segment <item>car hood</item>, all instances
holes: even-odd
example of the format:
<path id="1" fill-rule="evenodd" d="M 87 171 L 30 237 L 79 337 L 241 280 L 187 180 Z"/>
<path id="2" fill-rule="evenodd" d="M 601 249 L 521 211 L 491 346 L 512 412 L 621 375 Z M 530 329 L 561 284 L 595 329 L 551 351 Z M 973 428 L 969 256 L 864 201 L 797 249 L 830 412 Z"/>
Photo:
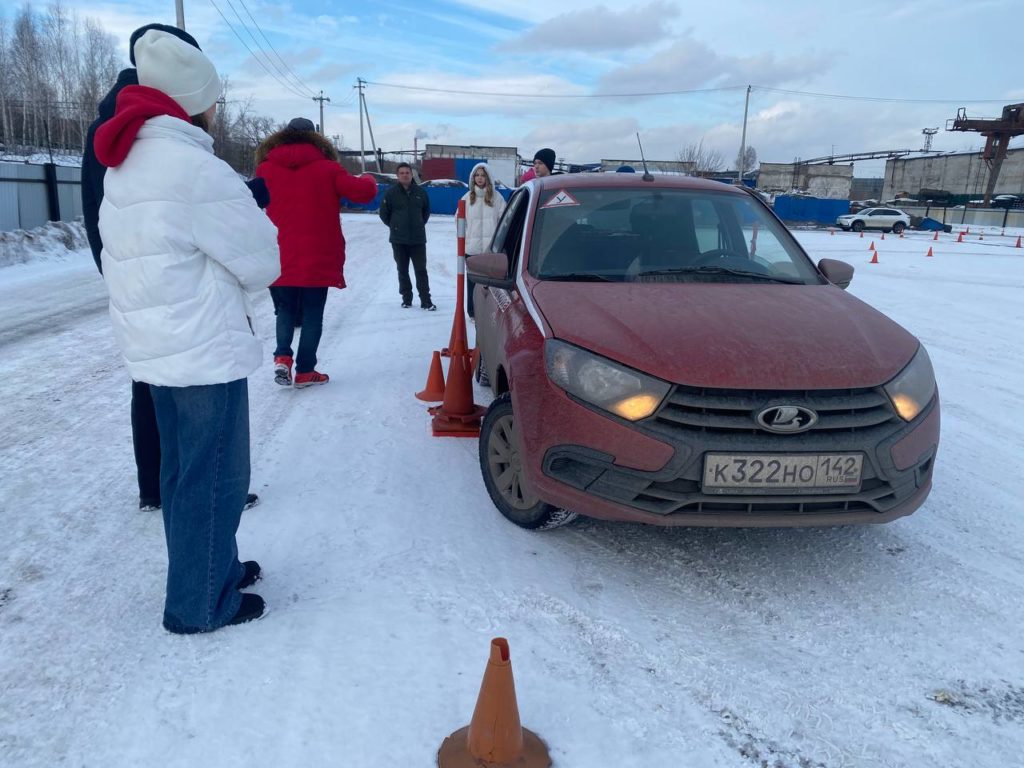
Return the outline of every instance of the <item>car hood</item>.
<path id="1" fill-rule="evenodd" d="M 823 389 L 877 386 L 889 380 L 911 360 L 919 345 L 917 339 L 879 312 L 835 286 L 655 283 L 574 283 L 541 281 L 534 285 L 531 296 L 556 337 L 671 382 L 712 388 L 757 389 Z"/>

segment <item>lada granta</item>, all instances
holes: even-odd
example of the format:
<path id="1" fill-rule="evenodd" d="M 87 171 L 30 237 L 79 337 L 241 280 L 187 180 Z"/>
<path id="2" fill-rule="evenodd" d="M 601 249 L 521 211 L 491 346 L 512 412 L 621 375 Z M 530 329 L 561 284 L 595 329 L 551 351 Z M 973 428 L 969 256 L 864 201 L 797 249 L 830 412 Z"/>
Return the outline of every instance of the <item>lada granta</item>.
<path id="1" fill-rule="evenodd" d="M 555 175 L 529 182 L 513 194 L 487 253 L 469 257 L 466 268 L 474 281 L 479 382 L 490 385 L 495 396 L 482 423 L 478 454 L 486 488 L 501 514 L 526 529 L 552 528 L 580 515 L 661 525 L 773 526 L 881 523 L 913 512 L 928 497 L 939 438 L 939 400 L 929 355 L 915 337 L 881 313 L 846 292 L 854 268 L 842 262 L 823 258 L 816 266 L 772 211 L 754 194 L 713 181 L 648 174 Z"/>

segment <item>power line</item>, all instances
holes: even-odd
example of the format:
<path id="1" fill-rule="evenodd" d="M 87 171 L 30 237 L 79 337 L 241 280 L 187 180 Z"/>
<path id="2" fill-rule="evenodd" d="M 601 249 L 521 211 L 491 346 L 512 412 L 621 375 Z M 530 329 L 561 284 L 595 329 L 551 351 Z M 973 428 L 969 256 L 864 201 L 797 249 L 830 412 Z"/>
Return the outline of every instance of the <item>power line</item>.
<path id="1" fill-rule="evenodd" d="M 728 86 L 711 88 L 637 92 L 593 93 L 536 93 L 476 91 L 460 89 L 451 89 L 372 81 L 363 81 L 369 85 L 418 91 L 465 95 L 500 97 L 548 99 L 621 98 L 653 97 L 739 91 L 744 90 L 747 86 Z M 933 104 L 948 104 L 981 103 L 1006 104 L 1007 99 L 979 99 L 975 98 L 957 99 L 921 99 L 846 95 L 773 88 L 764 86 L 750 85 L 753 90 L 814 97 L 860 101 Z"/>
<path id="2" fill-rule="evenodd" d="M 256 54 L 252 50 L 223 13 L 214 0 L 210 0 L 210 2 L 229 28 L 248 52 L 273 79 L 293 94 L 303 99 L 310 98 L 305 94 L 301 93 L 295 90 L 293 86 L 282 80 L 270 70 Z"/>
<path id="3" fill-rule="evenodd" d="M 796 90 L 783 89 L 753 85 L 753 89 L 761 91 L 824 98 L 857 101 L 922 104 L 956 104 L 989 103 L 1006 104 L 1009 99 L 979 99 L 975 98 L 957 99 L 921 99 L 886 97 L 859 96 L 800 91 Z"/>
<path id="4" fill-rule="evenodd" d="M 243 0 L 238 0 L 253 23 L 277 58 L 293 79 L 296 82 L 303 88 L 309 91 L 310 96 L 316 92 L 302 81 L 294 71 L 287 64 L 270 41 L 248 8 Z"/>
<path id="5" fill-rule="evenodd" d="M 622 93 L 604 93 L 576 94 L 519 93 L 476 91 L 456 89 L 448 89 L 369 81 L 363 80 L 364 84 L 402 89 L 463 95 L 491 96 L 496 97 L 573 99 L 574 98 L 610 98 L 647 97 L 735 91 L 744 90 L 747 86 L 732 86 L 698 89 L 648 92 Z"/>
<path id="6" fill-rule="evenodd" d="M 265 60 L 274 68 L 281 77 L 278 81 L 285 84 L 293 93 L 302 94 L 300 90 L 296 89 L 294 85 L 288 81 L 286 73 L 271 59 L 268 53 L 264 50 L 254 34 L 244 21 L 231 0 L 226 0 L 229 6 L 241 25 Z M 301 95 L 308 97 L 305 93 Z M 263 67 L 266 71 L 266 66 Z"/>

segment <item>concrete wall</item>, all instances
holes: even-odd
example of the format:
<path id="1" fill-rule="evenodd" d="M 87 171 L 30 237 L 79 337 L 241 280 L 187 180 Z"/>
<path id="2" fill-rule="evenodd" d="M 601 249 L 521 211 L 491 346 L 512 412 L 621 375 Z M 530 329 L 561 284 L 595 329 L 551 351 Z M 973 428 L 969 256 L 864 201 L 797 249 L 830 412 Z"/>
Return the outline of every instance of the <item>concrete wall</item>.
<path id="1" fill-rule="evenodd" d="M 892 199 L 904 193 L 916 197 L 921 189 L 945 190 L 960 199 L 982 199 L 989 176 L 987 163 L 982 159 L 980 152 L 973 152 L 891 160 L 887 161 L 882 199 Z M 1024 149 L 1010 149 L 1002 165 L 994 194 L 1024 194 Z"/>
<path id="2" fill-rule="evenodd" d="M 853 165 L 802 165 L 769 163 L 761 162 L 759 166 L 758 189 L 769 192 L 805 191 L 816 198 L 849 200 L 853 176 Z"/>

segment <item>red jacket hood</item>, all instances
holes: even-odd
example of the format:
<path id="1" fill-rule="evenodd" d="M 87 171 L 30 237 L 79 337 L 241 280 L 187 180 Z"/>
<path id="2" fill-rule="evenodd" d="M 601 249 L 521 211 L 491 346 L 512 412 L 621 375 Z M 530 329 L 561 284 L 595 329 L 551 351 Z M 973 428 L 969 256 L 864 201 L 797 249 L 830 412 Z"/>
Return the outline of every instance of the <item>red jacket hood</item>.
<path id="1" fill-rule="evenodd" d="M 126 86 L 117 96 L 115 112 L 114 116 L 99 127 L 95 133 L 94 148 L 96 156 L 100 163 L 107 167 L 116 167 L 124 162 L 139 131 L 146 120 L 161 115 L 168 115 L 191 123 L 190 117 L 171 97 L 156 89 L 140 85 Z"/>
<path id="2" fill-rule="evenodd" d="M 306 143 L 296 143 L 278 146 L 268 153 L 265 161 L 291 169 L 298 168 L 325 159 L 324 155 L 316 146 Z"/>
<path id="3" fill-rule="evenodd" d="M 669 381 L 693 386 L 739 389 L 822 389 L 877 386 L 889 380 L 909 362 L 920 345 L 916 338 L 887 317 L 835 286 L 643 283 L 629 284 L 541 282 L 531 291 L 537 306 L 551 327 L 554 336 Z"/>

